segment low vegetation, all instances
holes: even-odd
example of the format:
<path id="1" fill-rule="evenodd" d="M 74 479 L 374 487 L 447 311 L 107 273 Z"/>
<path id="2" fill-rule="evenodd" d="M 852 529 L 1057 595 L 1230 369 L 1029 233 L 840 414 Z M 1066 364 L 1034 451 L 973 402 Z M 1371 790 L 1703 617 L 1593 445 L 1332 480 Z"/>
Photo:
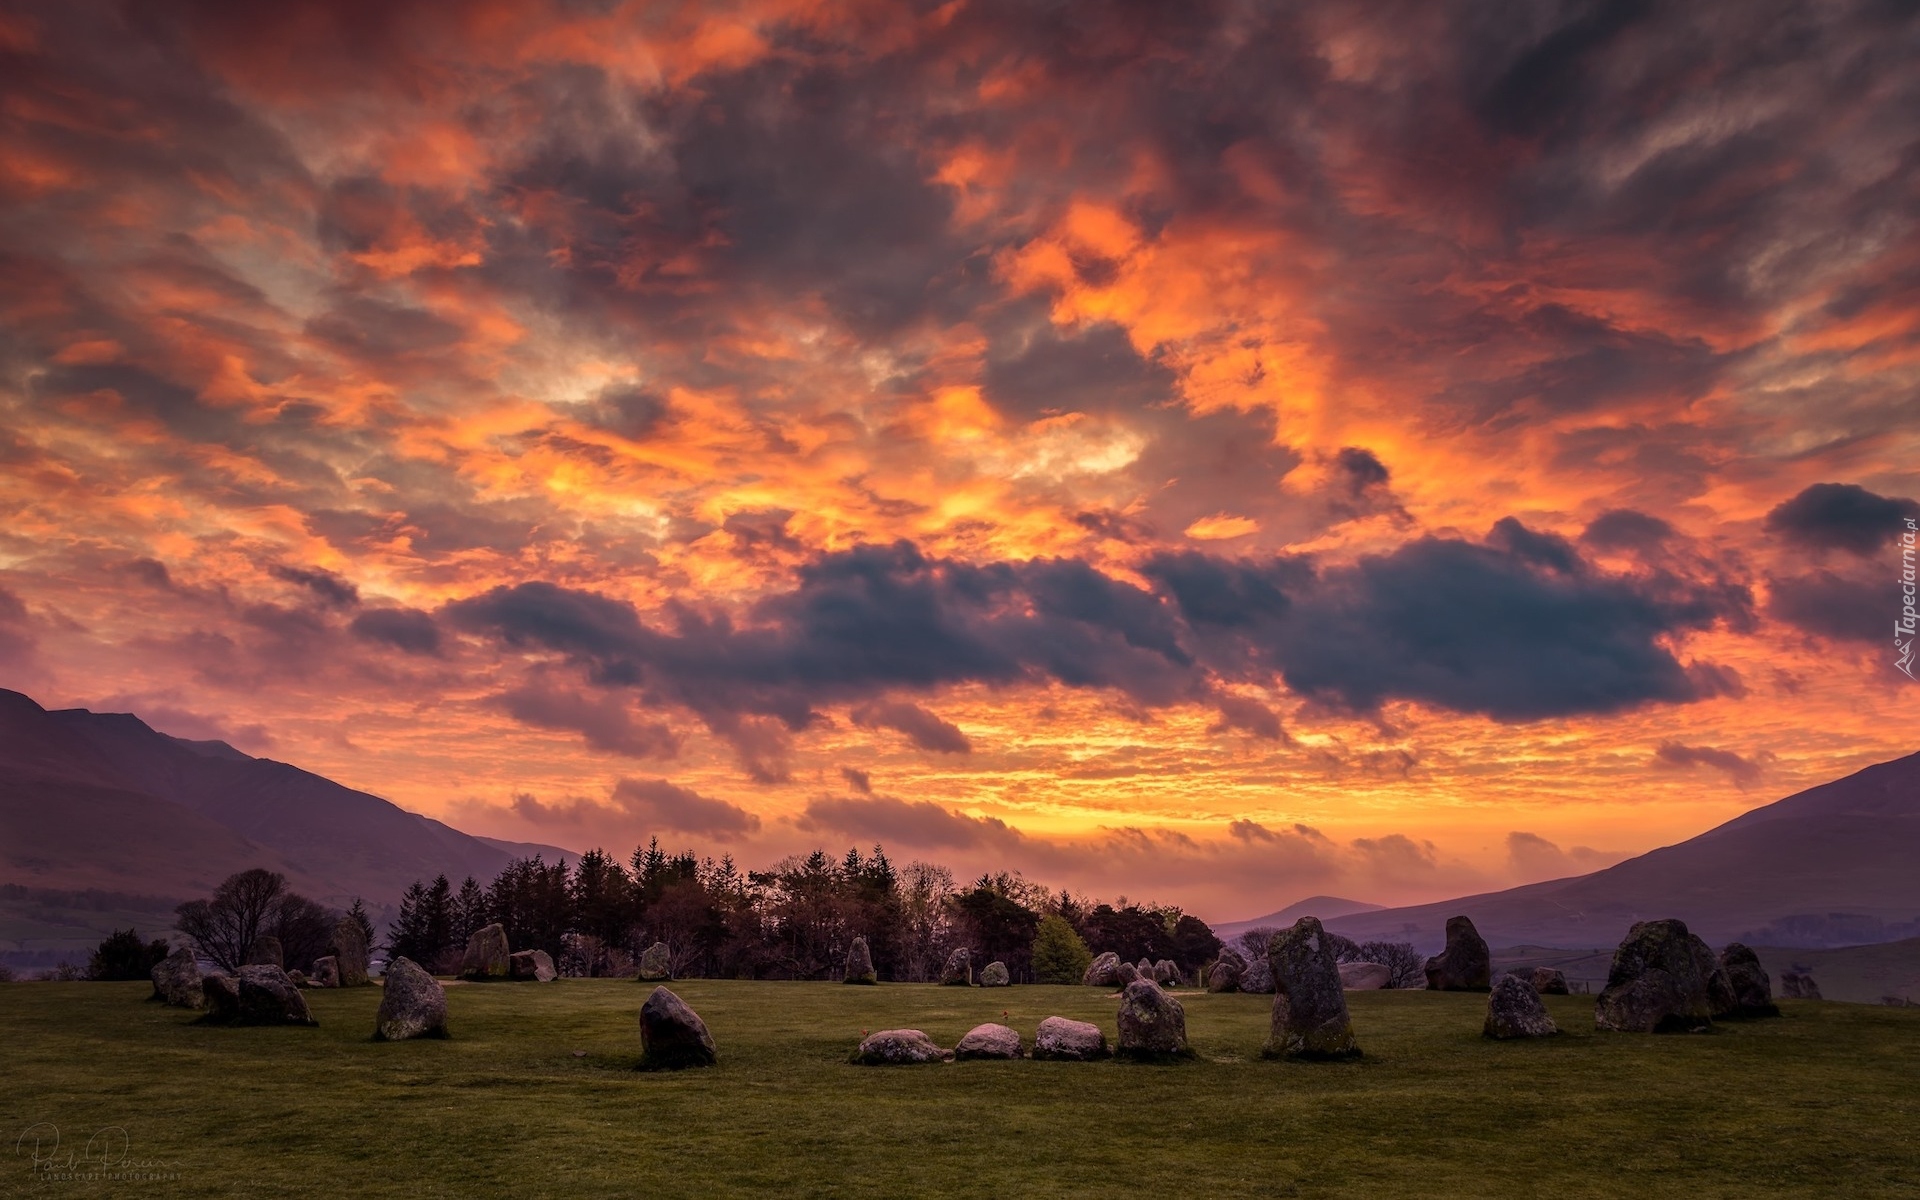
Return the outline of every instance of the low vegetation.
<path id="1" fill-rule="evenodd" d="M 1127 1193 L 1280 1196 L 1485 1195 L 1619 1196 L 1894 1195 L 1920 1190 L 1920 1165 L 1909 1136 L 1920 1107 L 1920 1011 L 1788 1001 L 1782 1019 L 1722 1025 L 1709 1035 L 1659 1037 L 1593 1033 L 1591 998 L 1547 997 L 1564 1035 L 1516 1045 L 1482 1039 L 1483 995 L 1403 992 L 1356 993 L 1349 998 L 1365 1058 L 1349 1065 L 1261 1062 L 1269 997 L 1181 993 L 1196 1061 L 1170 1066 L 983 1061 L 909 1068 L 858 1068 L 846 1060 L 865 1029 L 919 1027 L 948 1047 L 977 1022 L 1004 1021 L 1028 1037 L 1047 1014 L 1097 1021 L 1113 1036 L 1116 999 L 1094 988 L 1034 986 L 998 990 L 694 980 L 672 985 L 706 1020 L 720 1048 L 717 1068 L 675 1073 L 638 1072 L 637 1011 L 648 989 L 622 980 L 565 979 L 554 983 L 449 986 L 451 1040 L 381 1044 L 370 1041 L 379 988 L 308 993 L 319 1028 L 226 1029 L 192 1025 L 192 1014 L 143 1002 L 144 984 L 54 984 L 0 989 L 0 1027 L 8 1031 L 8 1078 L 0 1103 L 7 1143 L 35 1125 L 59 1130 L 59 1154 L 124 1153 L 124 1165 L 164 1177 L 149 1190 L 178 1197 L 338 1192 L 360 1196 L 507 1193 L 524 1196 L 678 1194 L 1091 1196 Z M 28 1191 L 32 1174 L 29 1152 L 0 1163 L 0 1192 Z M 79 1182 L 72 1195 L 125 1189 Z"/>

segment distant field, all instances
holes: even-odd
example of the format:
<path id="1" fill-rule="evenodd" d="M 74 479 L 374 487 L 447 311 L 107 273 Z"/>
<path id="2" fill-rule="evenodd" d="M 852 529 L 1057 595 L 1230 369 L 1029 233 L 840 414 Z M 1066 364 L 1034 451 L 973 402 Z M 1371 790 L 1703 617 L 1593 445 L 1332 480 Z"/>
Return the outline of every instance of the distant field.
<path id="1" fill-rule="evenodd" d="M 1261 1062 L 1268 997 L 1182 995 L 1199 1061 L 1178 1066 L 1004 1062 L 879 1069 L 845 1063 L 863 1028 L 919 1026 L 948 1046 L 976 1022 L 1002 1017 L 1029 1037 L 1038 1019 L 1055 1013 L 1099 1021 L 1112 1037 L 1115 999 L 1091 988 L 968 989 L 690 980 L 675 987 L 709 1022 L 722 1054 L 719 1068 L 673 1075 L 637 1073 L 636 1010 L 647 988 L 625 981 L 452 986 L 452 1041 L 388 1044 L 369 1041 L 379 989 L 309 993 L 320 1029 L 225 1029 L 191 1026 L 191 1014 L 142 1002 L 146 984 L 25 984 L 0 987 L 6 1085 L 0 1089 L 0 1194 L 304 1195 L 928 1195 L 1593 1196 L 1920 1195 L 1920 1010 L 1789 1002 L 1784 1018 L 1675 1038 L 1595 1034 L 1587 997 L 1550 999 L 1566 1035 L 1540 1043 L 1494 1044 L 1479 1037 L 1483 996 L 1410 992 L 1356 994 L 1351 1005 L 1367 1059 L 1348 1065 Z M 35 1123 L 59 1129 L 60 1155 L 120 1146 L 149 1182 L 54 1181 L 38 1192 L 27 1153 L 3 1154 Z"/>

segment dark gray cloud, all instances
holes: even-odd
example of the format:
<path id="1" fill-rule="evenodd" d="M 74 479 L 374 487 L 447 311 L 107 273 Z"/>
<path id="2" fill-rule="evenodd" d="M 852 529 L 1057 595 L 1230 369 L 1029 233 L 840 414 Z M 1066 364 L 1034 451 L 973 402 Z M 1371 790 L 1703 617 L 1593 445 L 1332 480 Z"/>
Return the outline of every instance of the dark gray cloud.
<path id="1" fill-rule="evenodd" d="M 430 613 L 406 607 L 368 609 L 359 613 L 350 624 L 350 632 L 361 639 L 394 647 L 410 654 L 429 656 L 438 655 L 442 646 L 440 628 Z"/>
<path id="2" fill-rule="evenodd" d="M 918 748 L 936 753 L 969 754 L 973 748 L 971 741 L 960 728 L 918 705 L 908 702 L 895 701 L 857 706 L 850 714 L 852 721 L 860 727 L 891 729 L 903 734 Z"/>
<path id="3" fill-rule="evenodd" d="M 350 581 L 332 572 L 317 568 L 303 568 L 278 564 L 268 567 L 269 575 L 296 585 L 310 592 L 324 605 L 331 608 L 352 608 L 358 606 L 360 599 L 358 588 Z"/>
<path id="4" fill-rule="evenodd" d="M 1892 583 L 1892 577 L 1845 575 L 1825 568 L 1803 574 L 1769 578 L 1766 614 L 1806 633 L 1833 641 L 1881 645 L 1888 641 L 1897 608 L 1893 600 L 1898 594 Z"/>
<path id="5" fill-rule="evenodd" d="M 1018 830 L 995 818 L 966 816 L 929 801 L 904 801 L 887 795 L 856 798 L 821 797 L 810 802 L 795 824 L 808 832 L 835 833 L 917 847 L 965 849 L 984 846 L 1005 847 L 1024 840 Z"/>
<path id="6" fill-rule="evenodd" d="M 666 723 L 636 720 L 625 694 L 564 687 L 547 680 L 537 680 L 502 693 L 492 701 L 515 719 L 535 727 L 576 732 L 594 749 L 639 759 L 671 759 L 679 753 L 680 739 Z"/>
<path id="7" fill-rule="evenodd" d="M 1920 503 L 1910 498 L 1881 496 L 1855 484 L 1819 483 L 1810 486 L 1768 512 L 1764 528 L 1792 544 L 1812 551 L 1842 550 L 1863 558 L 1874 556 L 1898 538 L 1908 518 L 1920 518 Z"/>
<path id="8" fill-rule="evenodd" d="M 841 775 L 851 789 L 862 794 L 870 795 L 872 791 L 871 777 L 869 772 L 848 766 L 841 766 L 840 771 Z"/>
<path id="9" fill-rule="evenodd" d="M 1645 553 L 1655 550 L 1675 535 L 1673 525 L 1657 517 L 1630 509 L 1614 509 L 1602 513 L 1588 524 L 1581 534 L 1580 541 L 1604 551 L 1628 550 Z"/>
<path id="10" fill-rule="evenodd" d="M 1657 747 L 1654 757 L 1656 764 L 1679 768 L 1705 766 L 1724 773 L 1743 789 L 1758 781 L 1764 769 L 1763 763 L 1727 750 L 1704 746 L 1690 746 L 1674 741 L 1664 741 Z"/>
<path id="11" fill-rule="evenodd" d="M 758 831 L 762 823 L 758 815 L 729 802 L 708 797 L 663 779 L 622 779 L 613 791 L 614 804 L 644 825 L 690 834 L 705 835 L 727 840 Z"/>

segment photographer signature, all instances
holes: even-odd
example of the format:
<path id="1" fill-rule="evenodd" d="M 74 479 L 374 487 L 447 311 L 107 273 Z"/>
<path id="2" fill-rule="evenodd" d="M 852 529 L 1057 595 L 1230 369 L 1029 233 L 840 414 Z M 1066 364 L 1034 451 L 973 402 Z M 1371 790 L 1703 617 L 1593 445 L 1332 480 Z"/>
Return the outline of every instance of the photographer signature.
<path id="1" fill-rule="evenodd" d="M 15 1156 L 29 1158 L 32 1171 L 41 1181 L 75 1181 L 144 1179 L 157 1181 L 177 1177 L 161 1171 L 157 1163 L 129 1158 L 130 1138 L 124 1127 L 107 1126 L 94 1131 L 81 1146 L 64 1143 L 61 1132 L 52 1122 L 39 1122 L 29 1126 L 16 1138 Z"/>

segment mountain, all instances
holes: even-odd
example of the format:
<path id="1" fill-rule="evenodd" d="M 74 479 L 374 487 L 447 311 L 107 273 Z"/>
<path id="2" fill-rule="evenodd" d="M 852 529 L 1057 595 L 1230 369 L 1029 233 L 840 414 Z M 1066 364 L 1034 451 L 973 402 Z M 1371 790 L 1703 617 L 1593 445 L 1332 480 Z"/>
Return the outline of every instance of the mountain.
<path id="1" fill-rule="evenodd" d="M 1213 927 L 1215 934 L 1223 939 L 1231 939 L 1251 929 L 1263 927 L 1286 928 L 1303 916 L 1316 916 L 1324 922 L 1333 918 L 1382 910 L 1382 906 L 1330 896 L 1314 896 L 1295 903 L 1273 913 L 1247 920 L 1218 924 Z"/>
<path id="2" fill-rule="evenodd" d="M 1920 753 L 1875 765 L 1744 814 L 1694 838 L 1585 875 L 1437 903 L 1382 910 L 1328 920 L 1327 927 L 1353 939 L 1394 938 L 1434 950 L 1444 943 L 1444 922 L 1451 915 L 1466 914 L 1494 946 L 1605 947 L 1615 945 L 1635 920 L 1677 916 L 1710 941 L 1815 947 L 1890 941 L 1920 932 Z"/>
<path id="3" fill-rule="evenodd" d="M 165 928 L 174 902 L 207 894 L 230 873 L 258 865 L 283 872 L 297 891 L 340 908 L 359 895 L 378 913 L 393 904 L 410 881 L 446 873 L 456 882 L 468 874 L 487 882 L 517 856 L 578 857 L 560 848 L 482 839 L 291 765 L 245 754 L 222 742 L 191 741 L 162 734 L 132 715 L 74 709 L 49 711 L 20 693 L 0 689 L 0 886 L 0 937 L 0 943 L 63 941 L 48 931 L 72 927 L 98 941 L 96 912 L 143 914 L 143 932 Z"/>

